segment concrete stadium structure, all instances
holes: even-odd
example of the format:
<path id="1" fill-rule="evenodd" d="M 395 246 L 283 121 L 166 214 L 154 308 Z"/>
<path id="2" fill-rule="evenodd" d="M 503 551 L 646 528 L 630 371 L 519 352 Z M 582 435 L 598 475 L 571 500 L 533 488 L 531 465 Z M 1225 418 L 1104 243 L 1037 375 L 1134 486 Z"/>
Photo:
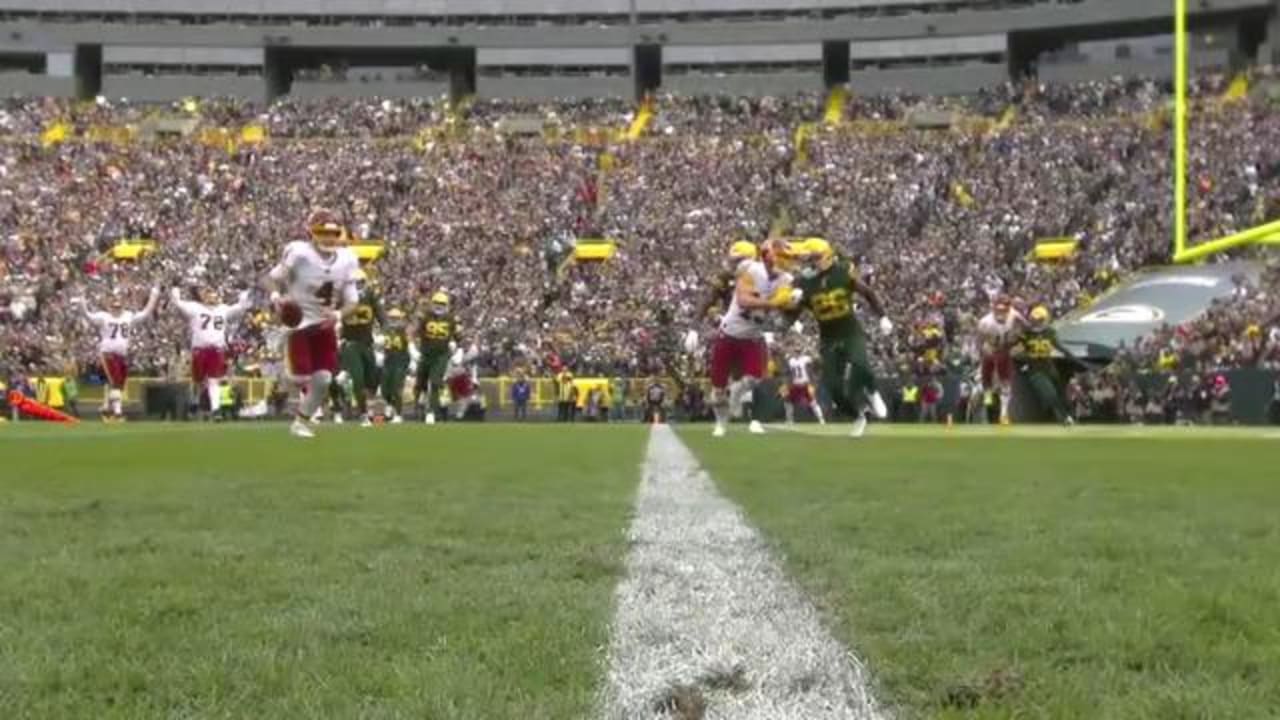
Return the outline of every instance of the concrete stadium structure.
<path id="1" fill-rule="evenodd" d="M 635 97 L 647 92 L 760 94 L 815 90 L 847 82 L 861 92 L 900 90 L 936 94 L 967 92 L 1027 75 L 1062 82 L 1121 74 L 1168 75 L 1173 67 L 1164 37 L 1172 31 L 1171 0 L 325 0 L 225 0 L 215 8 L 173 0 L 0 0 L 0 94 L 124 97 L 160 101 L 198 94 L 269 98 L 280 96 L 418 96 L 475 94 L 482 97 Z M 1190 0 L 1194 65 L 1224 67 L 1273 61 L 1280 56 L 1280 0 Z"/>

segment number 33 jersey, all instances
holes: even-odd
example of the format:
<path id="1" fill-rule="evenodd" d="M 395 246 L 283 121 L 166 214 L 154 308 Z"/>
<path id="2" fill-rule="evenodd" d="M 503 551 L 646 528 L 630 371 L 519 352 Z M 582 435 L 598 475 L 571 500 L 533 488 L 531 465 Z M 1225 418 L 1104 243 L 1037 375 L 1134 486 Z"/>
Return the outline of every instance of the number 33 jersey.
<path id="1" fill-rule="evenodd" d="M 332 319 L 333 312 L 346 304 L 355 304 L 358 300 L 354 277 L 359 262 L 353 251 L 344 247 L 327 256 L 319 252 L 310 242 L 295 241 L 287 244 L 282 261 L 271 270 L 270 276 L 274 279 L 287 282 L 287 296 L 302 308 L 303 318 L 299 328 L 317 325 Z"/>

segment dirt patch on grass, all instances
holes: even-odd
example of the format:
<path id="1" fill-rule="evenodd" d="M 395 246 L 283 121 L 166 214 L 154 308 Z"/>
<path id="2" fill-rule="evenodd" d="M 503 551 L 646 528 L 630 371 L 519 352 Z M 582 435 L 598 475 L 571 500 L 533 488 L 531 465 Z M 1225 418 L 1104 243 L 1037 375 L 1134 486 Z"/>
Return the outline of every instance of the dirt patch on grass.
<path id="1" fill-rule="evenodd" d="M 973 681 L 955 684 L 945 689 L 940 700 L 941 706 L 951 709 L 972 709 L 984 704 L 998 703 L 1020 693 L 1025 684 L 1022 676 L 1017 670 L 1001 668 L 993 671 L 983 678 Z"/>

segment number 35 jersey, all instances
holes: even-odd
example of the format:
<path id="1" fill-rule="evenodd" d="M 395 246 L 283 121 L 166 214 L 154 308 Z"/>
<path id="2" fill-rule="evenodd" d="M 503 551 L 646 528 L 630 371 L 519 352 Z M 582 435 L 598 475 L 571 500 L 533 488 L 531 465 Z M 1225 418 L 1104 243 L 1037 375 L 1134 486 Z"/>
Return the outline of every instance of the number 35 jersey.
<path id="1" fill-rule="evenodd" d="M 818 324 L 820 338 L 824 340 L 845 338 L 860 329 L 854 310 L 854 298 L 853 293 L 855 273 L 853 266 L 846 261 L 838 259 L 830 268 L 814 277 L 797 279 L 797 285 L 803 292 L 803 304 L 810 310 Z"/>
<path id="2" fill-rule="evenodd" d="M 358 259 L 350 248 L 340 248 L 330 255 L 321 254 L 310 242 L 294 241 L 286 246 L 283 258 L 269 273 L 273 279 L 287 282 L 287 296 L 302 308 L 303 318 L 299 328 L 320 324 L 331 319 L 333 311 L 358 301 L 354 278 L 358 265 Z"/>

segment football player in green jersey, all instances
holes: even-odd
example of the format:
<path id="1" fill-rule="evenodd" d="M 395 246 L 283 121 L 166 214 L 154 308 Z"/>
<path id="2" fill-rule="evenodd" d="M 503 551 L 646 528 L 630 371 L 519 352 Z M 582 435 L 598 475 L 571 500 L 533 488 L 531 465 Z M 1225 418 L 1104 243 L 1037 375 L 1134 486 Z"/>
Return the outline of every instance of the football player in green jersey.
<path id="1" fill-rule="evenodd" d="M 1037 400 L 1043 409 L 1052 413 L 1058 422 L 1069 425 L 1074 423 L 1063 399 L 1055 352 L 1069 359 L 1073 356 L 1062 347 L 1053 328 L 1050 324 L 1050 312 L 1045 306 L 1036 306 L 1029 314 L 1028 321 L 1015 348 L 1016 354 L 1021 360 L 1022 369 Z"/>
<path id="2" fill-rule="evenodd" d="M 858 438 L 866 432 L 868 410 L 881 419 L 888 417 L 888 410 L 876 386 L 876 379 L 868 359 L 866 334 L 854 311 L 854 296 L 861 296 L 879 317 L 881 333 L 892 333 L 893 327 L 877 294 L 861 280 L 853 264 L 838 257 L 829 243 L 822 238 L 809 238 L 790 243 L 790 253 L 797 275 L 794 286 L 803 292 L 801 307 L 791 315 L 793 320 L 806 308 L 818 324 L 822 384 L 837 409 L 852 415 L 855 419 L 851 435 Z"/>
<path id="3" fill-rule="evenodd" d="M 350 382 L 351 392 L 356 409 L 361 417 L 361 426 L 372 426 L 372 421 L 368 408 L 368 395 L 377 393 L 379 386 L 378 369 L 374 349 L 374 322 L 384 327 L 386 321 L 377 292 L 363 270 L 358 270 L 354 277 L 357 283 L 358 301 L 353 311 L 343 318 L 341 330 L 340 360 L 342 372 Z"/>
<path id="4" fill-rule="evenodd" d="M 419 402 L 425 396 L 424 422 L 432 425 L 436 419 L 436 412 L 440 407 L 440 396 L 444 385 L 445 373 L 452 350 L 458 341 L 460 328 L 451 311 L 451 300 L 448 294 L 438 290 L 431 297 L 428 309 L 418 322 L 417 334 L 420 345 L 420 354 L 415 389 L 415 400 Z"/>
<path id="5" fill-rule="evenodd" d="M 387 322 L 383 348 L 383 365 L 381 375 L 381 393 L 386 406 L 386 415 L 391 423 L 398 424 L 403 422 L 402 411 L 403 394 L 411 359 L 410 341 L 406 324 L 406 317 L 404 312 L 396 307 L 387 312 Z"/>

